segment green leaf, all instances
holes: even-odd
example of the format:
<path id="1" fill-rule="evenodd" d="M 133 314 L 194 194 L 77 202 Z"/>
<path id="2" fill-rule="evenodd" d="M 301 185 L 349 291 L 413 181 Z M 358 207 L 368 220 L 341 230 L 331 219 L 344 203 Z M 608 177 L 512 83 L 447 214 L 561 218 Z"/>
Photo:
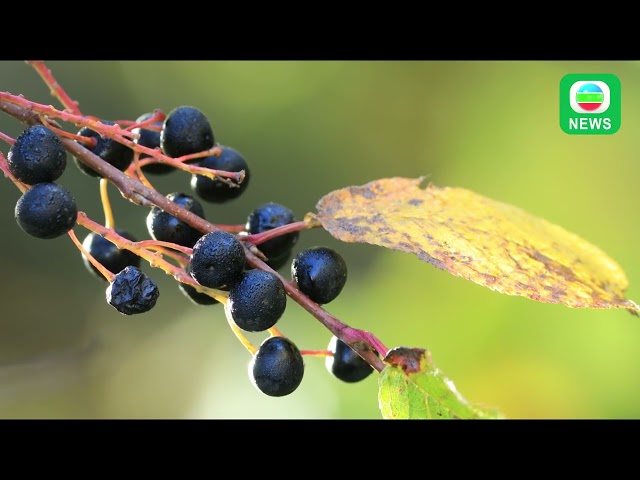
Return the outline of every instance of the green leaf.
<path id="1" fill-rule="evenodd" d="M 387 365 L 379 376 L 379 386 L 378 401 L 383 418 L 388 419 L 497 419 L 505 417 L 499 411 L 471 404 L 460 395 L 452 381 L 433 365 L 429 351 L 417 348 L 398 347 L 389 351 L 384 360 Z"/>

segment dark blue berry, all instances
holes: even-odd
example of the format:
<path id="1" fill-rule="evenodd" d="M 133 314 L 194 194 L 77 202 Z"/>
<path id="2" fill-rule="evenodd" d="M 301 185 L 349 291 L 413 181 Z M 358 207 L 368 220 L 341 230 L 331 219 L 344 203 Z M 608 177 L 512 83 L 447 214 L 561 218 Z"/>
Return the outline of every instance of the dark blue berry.
<path id="1" fill-rule="evenodd" d="M 119 249 L 115 244 L 98 234 L 91 232 L 85 238 L 82 244 L 86 251 L 106 268 L 114 274 L 119 272 L 128 266 L 140 267 L 141 259 L 137 254 L 125 249 Z M 83 262 L 88 271 L 97 277 L 103 280 L 107 280 L 83 253 L 82 255 Z M 116 233 L 129 240 L 134 242 L 138 240 L 130 233 L 120 228 L 116 228 Z"/>
<path id="2" fill-rule="evenodd" d="M 140 135 L 134 142 L 140 145 L 152 149 L 160 148 L 160 131 L 152 130 L 145 128 L 136 128 L 131 131 Z M 160 163 L 153 163 L 143 166 L 142 169 L 143 173 L 162 175 L 172 172 L 176 170 L 173 166 Z M 136 119 L 136 123 L 140 123 L 151 118 L 154 114 L 154 112 L 150 112 L 142 115 Z M 139 157 L 141 160 L 150 157 L 147 153 L 142 153 Z M 162 122 L 159 121 L 153 123 L 152 125 L 162 128 Z"/>
<path id="3" fill-rule="evenodd" d="M 249 364 L 249 376 L 255 386 L 266 395 L 274 397 L 280 397 L 288 395 L 295 391 L 301 383 L 304 375 L 304 363 L 303 358 L 297 346 L 289 339 L 279 336 L 274 336 L 268 338 L 262 343 Z"/>
<path id="4" fill-rule="evenodd" d="M 328 348 L 334 355 L 326 357 L 325 365 L 329 372 L 333 374 L 336 378 L 348 383 L 355 383 L 360 381 L 367 377 L 373 372 L 373 368 L 348 345 L 333 335 L 330 341 Z"/>
<path id="5" fill-rule="evenodd" d="M 208 118 L 197 108 L 190 106 L 179 106 L 170 111 L 165 118 L 160 137 L 160 145 L 163 153 L 168 156 L 174 158 L 190 154 L 197 153 L 211 149 L 215 143 L 214 133 Z"/>
<path id="6" fill-rule="evenodd" d="M 9 169 L 17 179 L 26 184 L 31 185 L 44 182 L 53 182 L 62 176 L 67 164 L 66 152 L 62 143 L 57 135 L 48 128 L 42 125 L 35 125 L 27 128 L 18 136 L 10 149 L 7 157 Z"/>
<path id="7" fill-rule="evenodd" d="M 15 219 L 22 230 L 34 237 L 44 239 L 52 239 L 67 233 L 75 224 L 78 212 L 75 199 L 69 191 L 64 187 L 55 183 L 47 182 L 35 184 L 23 193 L 16 204 L 14 214 Z"/>
<path id="8" fill-rule="evenodd" d="M 244 170 L 245 174 L 244 179 L 239 185 L 231 185 L 217 178 L 212 179 L 202 175 L 192 175 L 190 184 L 192 189 L 199 197 L 208 202 L 215 203 L 223 203 L 238 197 L 246 190 L 249 182 L 250 174 L 247 162 L 241 154 L 236 150 L 227 146 L 221 146 L 223 153 L 219 156 L 210 156 L 198 163 L 198 166 L 211 169 L 230 172 L 239 172 Z"/>
<path id="9" fill-rule="evenodd" d="M 192 301 L 192 303 L 199 305 L 210 305 L 220 303 L 216 299 L 205 293 L 199 291 L 191 285 L 180 282 L 178 284 L 180 291 Z M 190 269 L 188 265 L 186 268 L 187 273 L 190 274 Z"/>
<path id="10" fill-rule="evenodd" d="M 173 243 L 191 248 L 203 234 L 198 230 L 176 217 L 156 206 L 151 209 L 146 218 L 146 223 L 149 234 L 156 240 Z M 204 211 L 199 201 L 192 197 L 178 192 L 167 194 L 166 198 L 187 210 L 204 219 Z"/>
<path id="11" fill-rule="evenodd" d="M 274 326 L 284 313 L 287 303 L 287 298 L 283 283 L 277 276 L 270 272 L 257 269 L 253 269 L 243 272 L 239 280 L 231 286 L 226 307 L 229 314 L 236 325 L 243 330 L 251 332 L 258 332 L 266 330 Z"/>
<path id="12" fill-rule="evenodd" d="M 189 267 L 191 275 L 199 284 L 207 287 L 219 289 L 232 284 L 241 276 L 246 262 L 244 248 L 240 241 L 233 234 L 218 230 L 202 236 L 193 247 Z"/>
<path id="13" fill-rule="evenodd" d="M 336 298 L 342 290 L 347 280 L 347 266 L 343 258 L 335 251 L 326 247 L 313 247 L 299 253 L 293 260 L 291 266 L 291 275 L 293 280 L 302 292 L 318 304 L 327 304 Z"/>
<path id="14" fill-rule="evenodd" d="M 292 211 L 288 208 L 278 203 L 270 202 L 262 205 L 253 210 L 248 217 L 245 228 L 249 234 L 258 234 L 296 221 Z M 289 253 L 299 238 L 299 232 L 296 231 L 270 239 L 258 245 L 258 249 L 269 259 L 271 258 L 282 257 L 285 253 Z"/>
<path id="15" fill-rule="evenodd" d="M 87 127 L 83 127 L 77 134 L 84 137 L 95 138 L 97 143 L 94 147 L 83 146 L 102 159 L 119 170 L 123 171 L 127 169 L 132 162 L 134 153 L 132 149 L 108 137 L 104 137 L 99 133 Z M 102 177 L 99 173 L 86 165 L 75 157 L 74 162 L 83 173 L 93 177 Z M 108 125 L 114 125 L 114 123 L 109 121 L 101 120 L 101 123 Z"/>
<path id="16" fill-rule="evenodd" d="M 131 266 L 127 266 L 116 275 L 110 283 L 106 290 L 106 298 L 108 303 L 121 313 L 125 315 L 141 314 L 151 310 L 155 305 L 159 296 L 159 290 L 155 282 L 137 267 Z"/>

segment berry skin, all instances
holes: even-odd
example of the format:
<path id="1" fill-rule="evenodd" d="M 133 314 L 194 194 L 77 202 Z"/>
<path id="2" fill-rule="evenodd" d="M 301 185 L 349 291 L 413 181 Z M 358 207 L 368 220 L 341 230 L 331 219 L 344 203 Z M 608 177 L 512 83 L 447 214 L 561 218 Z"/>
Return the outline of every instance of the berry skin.
<path id="1" fill-rule="evenodd" d="M 260 391 L 269 396 L 278 397 L 289 395 L 297 389 L 304 377 L 304 364 L 302 355 L 296 345 L 286 337 L 274 336 L 268 338 L 262 343 L 249 364 L 249 375 L 253 383 Z"/>
<path id="2" fill-rule="evenodd" d="M 349 346 L 334 335 L 330 340 L 328 348 L 334 355 L 326 358 L 325 365 L 329 372 L 339 379 L 347 383 L 355 383 L 360 381 L 367 377 L 373 372 L 373 368 Z"/>
<path id="3" fill-rule="evenodd" d="M 234 322 L 240 329 L 250 332 L 259 332 L 264 331 L 274 326 L 284 313 L 287 303 L 287 298 L 283 283 L 273 273 L 257 269 L 252 269 L 243 272 L 239 280 L 231 286 L 226 307 L 228 314 Z"/>
<path id="4" fill-rule="evenodd" d="M 28 185 L 33 185 L 37 183 L 52 182 L 60 178 L 64 171 L 67 163 L 66 152 L 62 143 L 57 135 L 48 128 L 42 125 L 35 125 L 25 129 L 16 139 L 10 149 L 7 157 L 9 169 L 17 179 Z"/>
<path id="5" fill-rule="evenodd" d="M 136 128 L 131 131 L 140 135 L 141 136 L 133 141 L 137 144 L 151 149 L 160 148 L 160 132 L 144 128 Z M 148 173 L 158 175 L 163 175 L 175 171 L 176 169 L 170 165 L 158 163 L 154 163 L 143 166 L 142 169 L 143 173 Z M 136 123 L 142 122 L 150 118 L 154 115 L 154 112 L 150 112 L 142 115 L 136 119 Z M 149 158 L 149 155 L 142 153 L 139 157 L 140 159 Z M 160 127 L 162 126 L 162 122 L 156 122 L 152 125 Z"/>
<path id="6" fill-rule="evenodd" d="M 256 234 L 294 222 L 295 220 L 293 213 L 290 209 L 277 203 L 270 202 L 262 205 L 253 210 L 248 217 L 245 227 L 246 231 L 250 234 Z M 299 238 L 299 232 L 293 232 L 279 236 L 262 243 L 257 246 L 260 251 L 269 259 L 278 257 L 281 258 L 285 253 L 289 253 Z"/>
<path id="7" fill-rule="evenodd" d="M 165 118 L 160 136 L 160 144 L 162 152 L 169 157 L 175 158 L 190 154 L 196 153 L 211 149 L 215 143 L 214 133 L 207 117 L 197 108 L 190 106 L 179 106 L 170 111 Z"/>
<path id="8" fill-rule="evenodd" d="M 108 303 L 121 313 L 125 315 L 130 315 L 144 313 L 152 309 L 155 305 L 159 296 L 159 290 L 155 282 L 137 267 L 132 266 L 128 266 L 115 275 L 106 290 L 106 298 Z"/>
<path id="9" fill-rule="evenodd" d="M 105 238 L 91 231 L 85 238 L 82 244 L 85 249 L 90 254 L 112 273 L 118 273 L 126 267 L 131 266 L 140 267 L 141 259 L 137 254 L 125 249 L 120 249 L 114 244 Z M 84 254 L 82 256 L 83 262 L 88 271 L 97 277 L 103 280 L 107 280 L 91 263 Z M 116 233 L 125 238 L 134 242 L 138 240 L 135 237 L 122 229 L 116 228 Z"/>
<path id="10" fill-rule="evenodd" d="M 156 240 L 169 242 L 184 246 L 191 248 L 203 234 L 199 231 L 176 217 L 158 207 L 153 207 L 148 214 L 146 218 L 146 223 L 149 234 Z M 204 211 L 199 201 L 192 197 L 178 192 L 167 194 L 166 198 L 187 210 L 204 219 Z"/>
<path id="11" fill-rule="evenodd" d="M 241 276 L 246 262 L 244 248 L 240 241 L 233 234 L 219 230 L 203 235 L 193 247 L 189 267 L 191 275 L 199 284 L 206 287 L 220 289 L 235 282 Z"/>
<path id="12" fill-rule="evenodd" d="M 192 303 L 199 305 L 210 305 L 219 303 L 216 299 L 210 296 L 205 293 L 200 292 L 190 285 L 178 281 L 179 290 L 192 301 Z M 190 274 L 189 266 L 187 266 L 186 271 Z"/>
<path id="13" fill-rule="evenodd" d="M 190 185 L 192 189 L 199 197 L 208 202 L 215 203 L 223 203 L 238 197 L 245 191 L 248 185 L 250 174 L 247 162 L 241 154 L 236 150 L 227 146 L 221 146 L 223 153 L 219 156 L 210 156 L 201 161 L 198 166 L 222 171 L 237 172 L 244 170 L 245 174 L 244 180 L 237 186 L 232 186 L 224 182 L 217 178 L 213 179 L 207 177 L 203 175 L 192 175 Z"/>
<path id="14" fill-rule="evenodd" d="M 36 184 L 24 192 L 17 202 L 15 207 L 14 216 L 21 229 L 28 234 L 34 237 L 44 239 L 52 239 L 67 233 L 75 224 L 78 212 L 75 199 L 65 187 L 51 182 L 45 182 Z"/>
<path id="15" fill-rule="evenodd" d="M 97 132 L 87 127 L 83 127 L 77 134 L 81 136 L 95 138 L 97 142 L 94 148 L 85 147 L 99 157 L 119 170 L 124 171 L 133 161 L 134 152 L 128 147 L 108 137 L 103 137 Z M 101 175 L 74 157 L 74 162 L 82 172 L 91 177 L 101 177 Z M 109 121 L 101 120 L 101 123 L 108 125 L 114 125 L 114 123 Z"/>
<path id="16" fill-rule="evenodd" d="M 291 263 L 291 277 L 301 291 L 316 303 L 321 304 L 327 304 L 336 298 L 342 290 L 347 280 L 347 267 L 343 258 L 335 251 L 326 247 L 313 247 L 299 253 Z"/>

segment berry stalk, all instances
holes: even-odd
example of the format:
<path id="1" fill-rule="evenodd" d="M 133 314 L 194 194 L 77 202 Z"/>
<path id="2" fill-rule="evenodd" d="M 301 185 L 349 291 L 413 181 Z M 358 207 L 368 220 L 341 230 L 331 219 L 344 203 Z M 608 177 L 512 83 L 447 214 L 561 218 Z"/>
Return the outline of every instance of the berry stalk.
<path id="1" fill-rule="evenodd" d="M 107 136 L 128 147 L 135 152 L 143 153 L 152 157 L 159 163 L 170 165 L 177 169 L 193 174 L 203 175 L 209 178 L 230 179 L 240 184 L 244 179 L 245 172 L 230 172 L 200 167 L 184 163 L 185 161 L 213 155 L 217 156 L 222 153 L 220 147 L 216 146 L 204 152 L 199 152 L 174 158 L 164 155 L 160 151 L 137 144 L 132 140 L 139 137 L 139 134 L 133 133 L 116 125 L 106 125 L 99 120 L 58 110 L 53 107 L 30 101 L 20 96 L 13 95 L 7 92 L 0 92 L 0 108 L 8 114 L 10 104 L 24 109 L 26 116 L 24 122 L 34 124 L 26 119 L 36 114 L 44 115 L 49 118 L 57 118 L 63 121 L 91 129 L 103 135 Z M 58 129 L 57 133 L 64 137 L 76 138 L 76 135 Z"/>
<path id="2" fill-rule="evenodd" d="M 224 315 L 227 319 L 228 324 L 230 328 L 236 337 L 245 348 L 252 356 L 256 353 L 258 349 L 247 339 L 243 332 L 232 320 L 230 315 Z"/>
<path id="3" fill-rule="evenodd" d="M 57 121 L 53 125 L 54 122 L 43 115 L 39 115 L 40 122 L 48 128 L 60 136 L 65 138 L 69 138 L 77 141 L 81 143 L 88 148 L 94 148 L 97 144 L 97 139 L 92 137 L 86 137 L 81 135 L 73 134 L 62 129 L 57 127 Z"/>
<path id="4" fill-rule="evenodd" d="M 9 144 L 9 145 L 13 145 L 15 143 L 15 139 L 7 135 L 2 132 L 0 132 L 0 140 L 2 140 Z"/>
<path id="5" fill-rule="evenodd" d="M 135 204 L 151 207 L 156 206 L 177 217 L 201 231 L 206 233 L 218 229 L 225 230 L 224 225 L 215 225 L 180 207 L 155 190 L 128 176 L 73 140 L 65 138 L 60 138 L 67 151 L 115 185 L 123 197 Z M 27 109 L 15 104 L 2 100 L 4 93 L 0 92 L 0 109 L 20 121 L 29 125 L 34 125 L 40 123 L 38 116 Z M 92 122 L 92 128 L 96 125 Z M 153 150 L 147 149 L 153 154 Z"/>
<path id="6" fill-rule="evenodd" d="M 86 250 L 78 239 L 73 230 L 69 230 L 68 234 L 71 239 L 75 245 L 94 267 L 106 278 L 108 282 L 112 282 L 115 276 L 115 274 L 106 268 L 100 262 L 95 259 L 91 253 Z"/>
<path id="7" fill-rule="evenodd" d="M 324 325 L 332 333 L 341 340 L 350 346 L 370 364 L 374 368 L 379 371 L 385 368 L 385 364 L 380 359 L 372 350 L 372 347 L 384 357 L 388 350 L 380 340 L 376 336 L 369 332 L 353 328 L 343 323 L 305 295 L 296 287 L 294 283 L 286 279 L 276 271 L 273 270 L 247 248 L 245 248 L 248 262 L 252 267 L 269 271 L 276 275 L 282 282 L 288 295 Z"/>
<path id="8" fill-rule="evenodd" d="M 138 246 L 145 248 L 155 249 L 162 248 L 178 251 L 189 257 L 192 252 L 192 248 L 187 247 L 173 243 L 163 241 L 155 240 L 144 240 L 136 242 Z"/>
<path id="9" fill-rule="evenodd" d="M 139 152 L 134 152 L 134 157 L 131 165 L 125 170 L 125 174 L 129 176 L 136 176 L 140 182 L 149 188 L 154 189 L 153 185 L 151 183 L 143 172 Z"/>
<path id="10" fill-rule="evenodd" d="M 0 168 L 3 172 L 7 178 L 8 178 L 18 187 L 20 191 L 24 193 L 29 187 L 23 183 L 16 178 L 13 174 L 8 167 L 8 163 L 6 158 L 2 152 L 0 152 Z"/>
<path id="11" fill-rule="evenodd" d="M 151 116 L 149 116 L 146 120 L 139 122 L 133 122 L 125 120 L 123 121 L 117 121 L 114 123 L 122 125 L 127 123 L 128 125 L 126 129 L 130 131 L 137 128 L 143 128 L 151 130 L 157 129 L 157 131 L 161 131 L 161 127 L 152 125 L 155 122 L 162 122 L 166 117 L 165 113 L 156 108 Z"/>
<path id="12" fill-rule="evenodd" d="M 144 259 L 153 267 L 161 268 L 167 274 L 172 276 L 178 281 L 189 285 L 201 292 L 209 295 L 222 303 L 226 302 L 227 292 L 220 291 L 203 287 L 181 268 L 175 266 L 163 258 L 164 253 L 182 263 L 186 260 L 165 249 L 169 248 L 189 254 L 190 249 L 176 245 L 151 240 L 139 242 L 133 242 L 120 235 L 110 227 L 101 225 L 88 217 L 85 212 L 79 211 L 77 216 L 76 223 L 107 239 L 119 248 L 128 250 Z M 0 170 L 23 192 L 27 191 L 29 187 L 15 178 L 9 169 L 5 155 L 0 151 Z M 77 247 L 91 260 L 92 256 L 83 248 L 74 233 L 70 231 L 69 236 Z M 93 264 L 110 281 L 113 277 L 113 273 L 107 274 L 102 266 Z"/>
<path id="13" fill-rule="evenodd" d="M 26 61 L 27 64 L 31 65 L 50 89 L 52 96 L 58 99 L 68 112 L 78 115 L 82 115 L 78 107 L 78 102 L 71 99 L 57 81 L 51 72 L 42 61 Z"/>
<path id="14" fill-rule="evenodd" d="M 300 350 L 301 355 L 306 356 L 325 357 L 329 357 L 333 356 L 333 352 L 332 352 L 328 350 Z"/>
<path id="15" fill-rule="evenodd" d="M 101 201 L 103 208 L 105 220 L 104 224 L 106 228 L 113 229 L 115 228 L 115 224 L 114 217 L 109 198 L 108 193 L 108 185 L 109 183 L 107 179 L 101 177 L 99 185 Z"/>
<path id="16" fill-rule="evenodd" d="M 77 223 L 91 231 L 109 240 L 119 248 L 128 250 L 134 253 L 148 262 L 150 266 L 162 269 L 166 273 L 182 283 L 187 284 L 202 292 L 210 295 L 221 303 L 226 303 L 227 292 L 203 287 L 199 284 L 182 268 L 176 266 L 165 260 L 161 254 L 139 246 L 139 242 L 133 242 L 120 235 L 113 230 L 106 227 L 90 219 L 85 212 L 78 212 Z"/>
<path id="17" fill-rule="evenodd" d="M 286 224 L 260 233 L 244 236 L 242 240 L 253 244 L 258 245 L 272 239 L 289 233 L 301 231 L 307 229 L 314 228 L 316 227 L 303 220 Z"/>
<path id="18" fill-rule="evenodd" d="M 172 244 L 168 242 L 164 242 L 152 240 L 144 240 L 136 242 L 136 245 L 141 248 L 155 251 L 162 255 L 173 259 L 183 268 L 189 264 L 189 256 L 181 253 L 183 247 L 176 244 Z"/>

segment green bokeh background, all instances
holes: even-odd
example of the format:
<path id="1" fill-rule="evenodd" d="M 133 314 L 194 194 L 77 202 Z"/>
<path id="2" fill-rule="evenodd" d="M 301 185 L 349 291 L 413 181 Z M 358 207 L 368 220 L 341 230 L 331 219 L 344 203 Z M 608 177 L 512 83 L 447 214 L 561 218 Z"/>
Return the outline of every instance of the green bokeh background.
<path id="1" fill-rule="evenodd" d="M 122 62 L 48 62 L 59 82 L 87 114 L 111 120 L 132 119 L 157 107 L 166 111 L 180 105 L 196 105 L 210 118 L 218 141 L 242 151 L 251 166 L 252 182 L 244 195 L 226 205 L 205 204 L 207 219 L 217 223 L 243 223 L 251 209 L 269 200 L 289 205 L 301 219 L 326 192 L 389 176 L 426 177 L 437 185 L 462 187 L 520 207 L 569 229 L 602 248 L 623 267 L 630 281 L 629 298 L 640 301 L 640 224 L 637 219 L 640 137 L 640 64 L 636 62 L 545 62 L 523 61 L 481 62 L 296 61 Z M 145 266 L 162 291 L 156 308 L 143 316 L 123 317 L 105 302 L 105 284 L 88 274 L 75 247 L 66 236 L 45 242 L 25 235 L 14 222 L 13 209 L 20 192 L 6 179 L 0 179 L 0 418 L 232 418 L 379 419 L 376 374 L 357 384 L 344 384 L 329 375 L 321 358 L 306 358 L 305 380 L 293 394 L 280 398 L 265 397 L 248 380 L 249 355 L 228 328 L 222 308 L 191 305 L 168 275 Z M 314 245 L 328 245 L 343 254 L 350 269 L 344 292 L 325 308 L 346 323 L 375 333 L 387 346 L 428 347 L 436 364 L 468 400 L 500 408 L 509 418 L 640 418 L 640 319 L 622 310 L 581 310 L 502 295 L 439 270 L 410 255 L 367 245 L 340 243 L 322 230 L 303 232 L 295 251 Z M 559 127 L 559 81 L 566 73 L 615 73 L 622 84 L 622 128 L 610 136 L 568 136 Z M 277 327 L 303 349 L 322 349 L 330 341 L 328 331 L 292 301 Z M 36 73 L 24 62 L 0 62 L 0 90 L 58 106 Z M 81 174 L 71 161 L 60 182 L 72 190 L 80 206 L 94 219 L 103 220 L 96 180 Z M 142 238 L 148 236 L 144 222 L 148 210 L 125 202 L 111 189 L 117 223 Z M 189 175 L 179 172 L 151 179 L 160 192 L 189 191 Z M 23 127 L 2 113 L 0 131 L 16 137 Z M 258 345 L 265 335 L 248 335 Z"/>

